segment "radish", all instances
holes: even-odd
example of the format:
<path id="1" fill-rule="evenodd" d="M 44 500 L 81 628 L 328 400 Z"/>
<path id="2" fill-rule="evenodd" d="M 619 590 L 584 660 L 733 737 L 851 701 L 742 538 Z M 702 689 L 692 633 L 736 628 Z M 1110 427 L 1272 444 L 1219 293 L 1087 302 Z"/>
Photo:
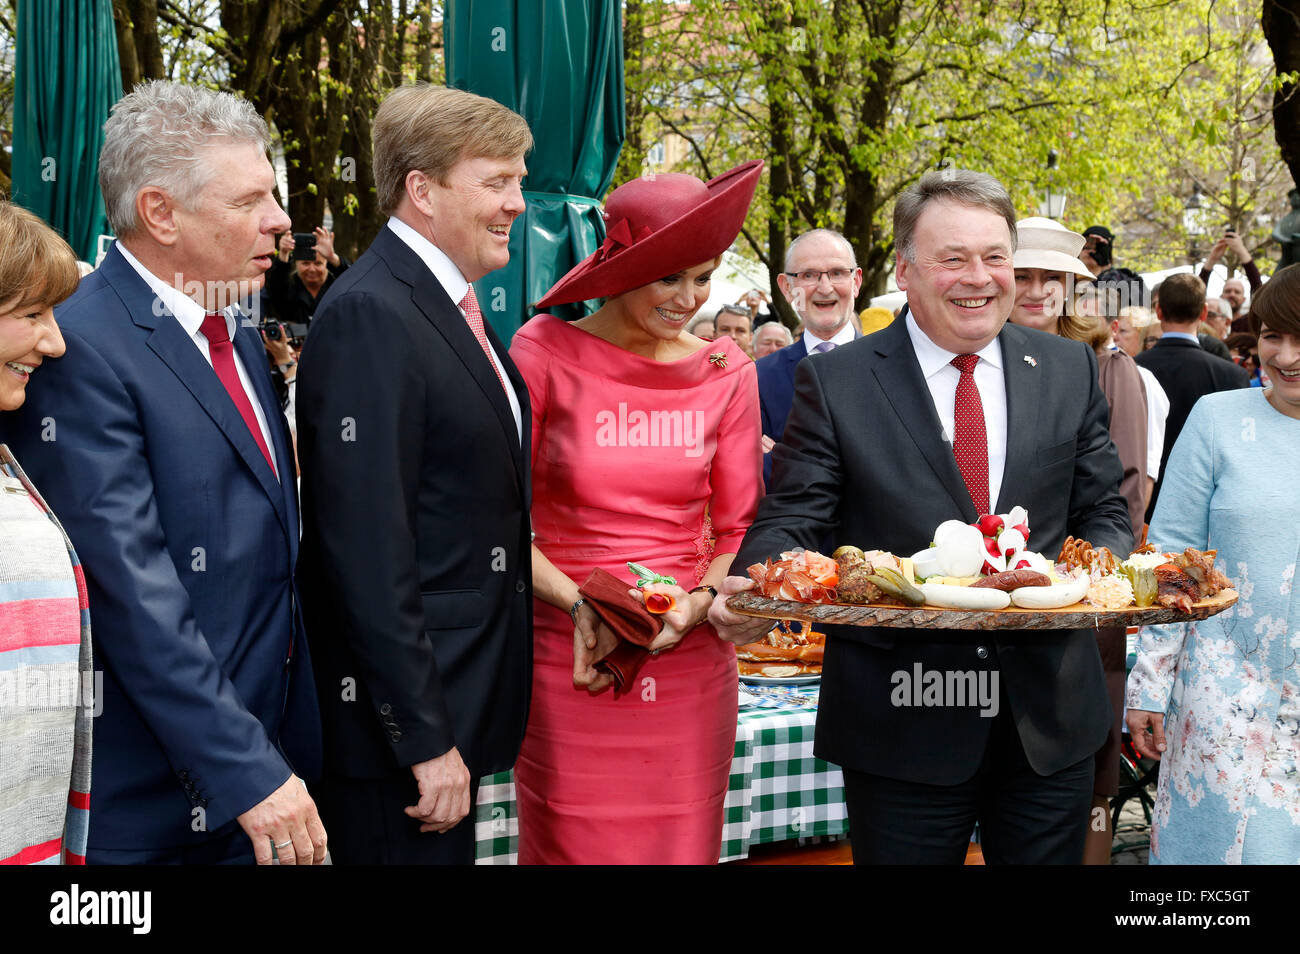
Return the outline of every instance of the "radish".
<path id="1" fill-rule="evenodd" d="M 1024 549 L 1027 542 L 1025 535 L 1019 530 L 1014 528 L 1004 530 L 998 537 L 997 544 L 1003 556 L 1009 559 L 1015 553 Z"/>

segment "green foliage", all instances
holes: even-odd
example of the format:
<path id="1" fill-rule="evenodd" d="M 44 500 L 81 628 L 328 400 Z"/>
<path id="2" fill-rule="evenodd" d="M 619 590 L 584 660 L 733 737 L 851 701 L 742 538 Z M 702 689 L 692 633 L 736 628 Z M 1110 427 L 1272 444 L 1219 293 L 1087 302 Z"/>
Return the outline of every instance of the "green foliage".
<path id="1" fill-rule="evenodd" d="M 1094 2 L 1051 0 L 974 4 L 915 0 L 697 0 L 690 4 L 644 4 L 643 67 L 629 64 L 628 95 L 640 99 L 644 153 L 658 140 L 685 146 L 676 166 L 708 176 L 754 156 L 768 160 L 765 180 L 745 229 L 753 251 L 775 271 L 787 240 L 810 226 L 829 225 L 848 234 L 865 269 L 864 298 L 881 290 L 892 265 L 892 202 L 926 170 L 945 163 L 990 172 L 1006 184 L 1022 216 L 1037 215 L 1048 187 L 1069 197 L 1063 223 L 1078 230 L 1097 221 L 1117 227 L 1120 263 L 1141 269 L 1169 267 L 1188 251 L 1185 201 L 1196 181 L 1212 207 L 1241 224 L 1273 209 L 1279 157 L 1264 133 L 1272 117 L 1260 96 L 1276 87 L 1256 13 L 1245 0 Z M 1060 158 L 1056 169 L 1046 167 L 1049 150 Z M 1258 189 L 1246 190 L 1247 169 Z"/>

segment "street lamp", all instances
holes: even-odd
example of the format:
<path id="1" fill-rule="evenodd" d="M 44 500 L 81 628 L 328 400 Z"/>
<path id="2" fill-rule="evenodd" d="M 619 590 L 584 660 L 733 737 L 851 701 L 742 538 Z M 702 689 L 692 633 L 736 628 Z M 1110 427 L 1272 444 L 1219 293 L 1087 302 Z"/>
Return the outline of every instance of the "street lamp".
<path id="1" fill-rule="evenodd" d="M 1067 197 L 1063 191 L 1055 191 L 1053 187 L 1056 179 L 1055 172 L 1057 168 L 1059 158 L 1056 150 L 1049 150 L 1046 166 L 1048 171 L 1047 182 L 1044 199 L 1040 206 L 1040 214 L 1055 221 L 1063 217 Z"/>
<path id="2" fill-rule="evenodd" d="M 1199 183 L 1194 183 L 1192 192 L 1184 204 L 1183 225 L 1188 238 L 1188 254 L 1189 264 L 1194 265 L 1201 259 L 1203 253 L 1199 246 L 1199 240 L 1201 233 L 1202 190 Z"/>

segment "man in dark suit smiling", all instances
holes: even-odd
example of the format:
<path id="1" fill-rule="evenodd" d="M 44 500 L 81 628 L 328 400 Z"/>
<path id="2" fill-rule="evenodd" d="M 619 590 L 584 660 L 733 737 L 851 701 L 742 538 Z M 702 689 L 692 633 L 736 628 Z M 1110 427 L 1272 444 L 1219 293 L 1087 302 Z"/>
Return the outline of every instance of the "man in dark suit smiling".
<path id="1" fill-rule="evenodd" d="M 1107 405 L 1099 389 L 1096 359 L 1085 345 L 1005 323 L 1014 301 L 1015 212 L 1002 185 L 984 174 L 949 169 L 928 174 L 898 199 L 895 214 L 898 285 L 908 293 L 909 318 L 799 366 L 785 439 L 774 451 L 773 482 L 710 615 L 721 637 L 744 643 L 771 623 L 740 616 L 726 608 L 727 595 L 750 587 L 743 568 L 796 546 L 815 547 L 822 538 L 905 556 L 925 547 L 939 523 L 1024 506 L 1029 513 L 1030 547 L 1054 558 L 1068 533 L 1127 556 L 1133 540 L 1125 504 L 1117 490 L 1123 470 L 1107 431 Z M 1110 715 L 1099 657 L 1091 631 L 901 631 L 831 626 L 828 637 L 817 731 L 816 754 L 843 767 L 855 862 L 864 863 L 961 863 L 973 824 L 980 822 L 985 859 L 995 863 L 1079 863 L 1092 791 L 1093 755 L 1105 739 Z M 898 676 L 918 669 L 944 679 L 971 674 L 979 685 L 996 686 L 996 706 L 956 697 L 914 708 L 895 691 Z"/>
<path id="2" fill-rule="evenodd" d="M 460 90 L 419 85 L 398 88 L 383 102 L 374 122 L 376 184 L 380 206 L 392 216 L 370 247 L 324 296 L 302 357 L 297 395 L 304 520 L 301 578 L 306 614 L 321 649 L 316 669 L 325 739 L 325 776 L 315 788 L 337 863 L 472 863 L 474 853 L 473 802 L 479 776 L 512 767 L 523 736 L 531 680 L 530 423 L 527 388 L 503 346 L 484 321 L 471 283 L 508 263 L 511 224 L 524 208 L 521 186 L 532 138 L 524 119 L 493 101 Z"/>
<path id="3" fill-rule="evenodd" d="M 851 322 L 862 276 L 851 245 L 842 234 L 828 229 L 816 229 L 797 236 L 788 249 L 783 273 L 778 276 L 778 285 L 805 325 L 802 338 L 757 362 L 763 439 L 765 484 L 771 485 L 772 445 L 781 441 L 793 399 L 796 366 L 806 355 L 823 353 L 860 336 Z"/>

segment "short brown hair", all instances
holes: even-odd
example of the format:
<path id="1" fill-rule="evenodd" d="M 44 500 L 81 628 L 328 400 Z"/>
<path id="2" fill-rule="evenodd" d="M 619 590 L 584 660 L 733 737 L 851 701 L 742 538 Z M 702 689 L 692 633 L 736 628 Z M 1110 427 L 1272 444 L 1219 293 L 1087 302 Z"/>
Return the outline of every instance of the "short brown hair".
<path id="1" fill-rule="evenodd" d="M 36 304 L 52 306 L 61 302 L 72 294 L 80 280 L 75 254 L 65 241 L 36 215 L 8 201 L 0 200 L 0 306 L 14 303 L 14 307 L 24 307 Z"/>
<path id="2" fill-rule="evenodd" d="M 992 211 L 1002 216 L 1007 222 L 1013 252 L 1017 244 L 1016 210 L 1004 186 L 992 175 L 963 169 L 947 168 L 929 172 L 900 195 L 896 202 L 893 216 L 896 247 L 903 260 L 913 263 L 915 254 L 913 234 L 924 207 L 931 202 L 945 200 Z"/>
<path id="3" fill-rule="evenodd" d="M 523 117 L 494 100 L 452 88 L 420 83 L 398 87 L 388 94 L 377 112 L 373 126 L 373 168 L 380 211 L 392 215 L 404 197 L 406 176 L 412 171 L 419 171 L 445 186 L 450 169 L 464 158 L 522 158 L 533 146 L 533 137 Z"/>
<path id="4" fill-rule="evenodd" d="M 1162 320 L 1174 323 L 1188 323 L 1199 319 L 1206 303 L 1206 286 L 1198 276 L 1188 273 L 1180 273 L 1168 277 L 1160 284 L 1158 306 Z"/>
<path id="5" fill-rule="evenodd" d="M 1250 304 L 1249 319 L 1251 330 L 1257 336 L 1261 334 L 1261 329 L 1266 326 L 1273 331 L 1300 336 L 1300 265 L 1293 264 L 1279 270 L 1253 296 Z"/>

